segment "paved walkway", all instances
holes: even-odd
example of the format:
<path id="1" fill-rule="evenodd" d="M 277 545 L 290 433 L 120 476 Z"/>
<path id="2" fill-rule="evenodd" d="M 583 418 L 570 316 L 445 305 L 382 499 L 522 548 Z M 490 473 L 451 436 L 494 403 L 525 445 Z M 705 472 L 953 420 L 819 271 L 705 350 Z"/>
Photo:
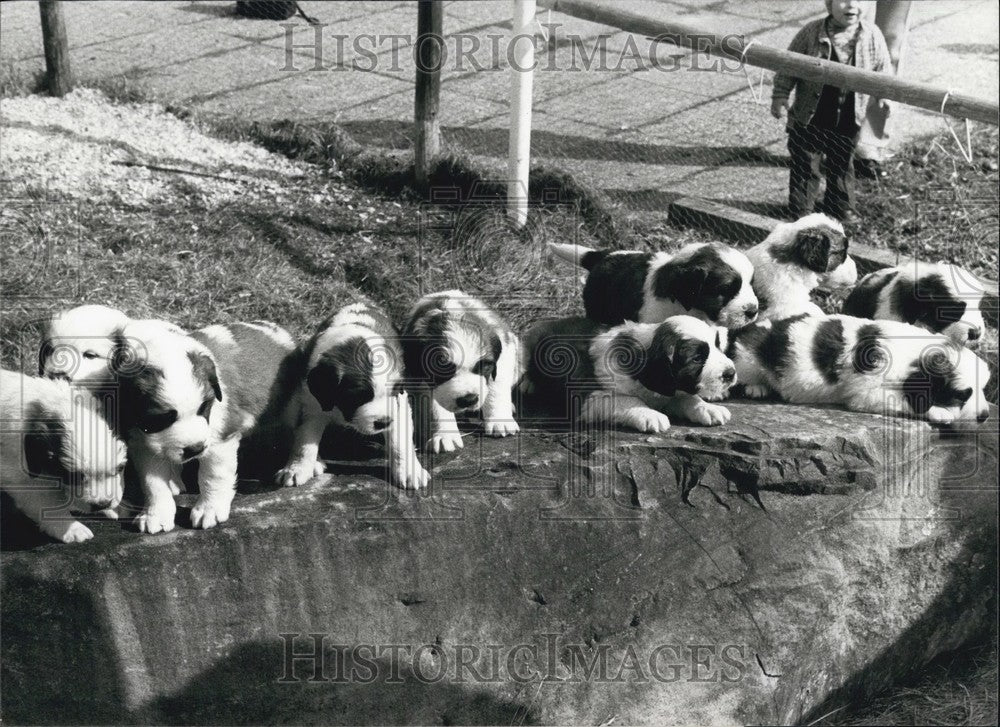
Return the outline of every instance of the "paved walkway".
<path id="1" fill-rule="evenodd" d="M 277 22 L 236 18 L 233 2 L 65 2 L 74 71 L 84 80 L 124 74 L 166 101 L 184 104 L 203 114 L 227 114 L 264 119 L 320 119 L 340 122 L 363 141 L 393 147 L 408 147 L 413 110 L 414 60 L 410 42 L 416 26 L 416 2 L 323 2 L 304 0 L 303 8 L 326 24 L 320 31 L 296 18 L 290 31 Z M 538 20 L 559 25 L 547 45 L 539 28 L 539 71 L 535 75 L 534 158 L 569 170 L 637 210 L 662 210 L 677 194 L 694 194 L 764 211 L 784 201 L 786 177 L 783 126 L 769 116 L 770 72 L 765 74 L 762 103 L 756 104 L 742 70 L 706 71 L 713 61 L 669 45 L 652 46 L 648 40 L 544 10 Z M 506 155 L 509 81 L 505 39 L 509 32 L 509 0 L 446 3 L 445 33 L 449 36 L 441 103 L 445 140 L 472 153 L 496 159 Z M 992 99 L 998 98 L 998 45 L 1000 9 L 993 0 L 916 2 L 904 72 L 905 77 Z M 785 47 L 798 28 L 821 11 L 822 2 L 721 2 L 629 0 L 623 6 L 653 17 L 674 18 L 709 32 L 743 34 L 763 44 Z M 0 60 L 26 70 L 43 68 L 37 2 L 4 2 L 0 10 Z M 901 108 L 895 133 L 899 141 L 939 131 L 945 148 L 956 148 L 936 114 Z M 760 79 L 761 71 L 749 68 L 751 78 Z"/>

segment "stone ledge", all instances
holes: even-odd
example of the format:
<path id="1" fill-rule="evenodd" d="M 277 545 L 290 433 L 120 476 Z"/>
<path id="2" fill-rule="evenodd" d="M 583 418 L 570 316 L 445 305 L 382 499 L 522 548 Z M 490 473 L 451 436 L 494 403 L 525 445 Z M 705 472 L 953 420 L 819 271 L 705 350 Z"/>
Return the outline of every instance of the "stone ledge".
<path id="1" fill-rule="evenodd" d="M 996 591 L 996 433 L 988 428 L 944 438 L 921 423 L 814 408 L 734 402 L 734 425 L 718 429 L 679 427 L 655 437 L 616 432 L 613 438 L 531 431 L 505 441 L 467 437 L 465 451 L 434 461 L 435 484 L 425 497 L 406 496 L 367 474 L 332 474 L 298 489 L 239 495 L 232 520 L 218 530 L 143 537 L 103 522 L 90 543 L 3 554 L 2 584 L 4 717 L 10 722 L 295 723 L 450 722 L 598 723 L 615 714 L 619 723 L 788 723 L 799 719 L 862 676 L 873 689 L 972 637 L 993 617 L 988 606 Z M 592 655 L 605 648 L 620 661 L 631 648 L 646 657 L 662 645 L 733 645 L 735 681 L 698 681 L 694 671 L 675 681 L 552 681 L 543 688 L 508 677 L 489 683 L 420 683 L 406 667 L 403 683 L 280 684 L 284 652 L 278 633 L 329 633 L 329 644 L 431 644 L 447 655 L 460 645 L 531 643 L 550 633 Z M 941 480 L 962 466 L 969 476 Z"/>

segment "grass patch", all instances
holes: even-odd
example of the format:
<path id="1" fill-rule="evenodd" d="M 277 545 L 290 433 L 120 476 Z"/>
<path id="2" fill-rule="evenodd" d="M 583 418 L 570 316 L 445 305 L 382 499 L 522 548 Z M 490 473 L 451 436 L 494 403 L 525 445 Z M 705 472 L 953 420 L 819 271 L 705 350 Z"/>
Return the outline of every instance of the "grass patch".
<path id="1" fill-rule="evenodd" d="M 902 147 L 897 155 L 885 165 L 887 177 L 860 181 L 863 213 L 857 237 L 868 244 L 931 262 L 944 261 L 960 265 L 981 276 L 996 281 L 998 266 L 998 241 L 1000 237 L 1000 204 L 998 200 L 1000 145 L 1000 130 L 994 126 L 975 125 L 971 134 L 973 158 L 971 165 L 963 159 L 948 133 L 916 141 Z"/>
<path id="2" fill-rule="evenodd" d="M 997 640 L 995 632 L 991 643 L 943 655 L 935 660 L 918 674 L 916 678 L 894 688 L 858 709 L 840 711 L 812 724 L 822 726 L 874 725 L 996 725 L 998 718 L 998 702 L 997 691 L 998 677 Z"/>

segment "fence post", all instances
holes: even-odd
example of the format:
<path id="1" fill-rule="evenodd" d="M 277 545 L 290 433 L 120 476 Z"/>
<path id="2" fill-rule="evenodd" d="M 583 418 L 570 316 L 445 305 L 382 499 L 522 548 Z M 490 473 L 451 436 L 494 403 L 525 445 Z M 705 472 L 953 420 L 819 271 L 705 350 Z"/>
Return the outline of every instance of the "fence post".
<path id="1" fill-rule="evenodd" d="M 44 51 L 47 71 L 47 85 L 50 95 L 63 96 L 72 90 L 73 82 L 70 64 L 69 49 L 63 15 L 62 3 L 58 0 L 40 0 L 39 4 Z"/>
<path id="2" fill-rule="evenodd" d="M 508 54 L 512 56 L 511 75 L 511 109 L 509 127 L 508 173 L 507 189 L 508 217 L 518 229 L 527 222 L 530 155 L 534 53 L 534 21 L 536 10 L 536 0 L 513 0 L 513 14 L 511 42 L 513 46 Z"/>
<path id="3" fill-rule="evenodd" d="M 440 93 L 443 35 L 443 5 L 441 0 L 421 0 L 418 4 L 418 23 L 416 44 L 417 54 L 415 101 L 415 142 L 414 146 L 416 183 L 420 189 L 426 189 L 432 162 L 440 150 L 440 127 L 438 115 Z"/>

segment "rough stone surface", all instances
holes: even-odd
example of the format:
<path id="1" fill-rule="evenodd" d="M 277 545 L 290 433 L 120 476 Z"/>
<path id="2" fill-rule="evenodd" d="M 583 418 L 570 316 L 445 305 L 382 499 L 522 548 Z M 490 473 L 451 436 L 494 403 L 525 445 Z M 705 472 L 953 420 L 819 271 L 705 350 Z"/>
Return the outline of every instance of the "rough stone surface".
<path id="1" fill-rule="evenodd" d="M 98 524 L 94 541 L 74 547 L 51 545 L 2 554 L 2 670 L 5 719 L 12 723 L 511 723 L 726 724 L 807 722 L 858 689 L 874 690 L 978 635 L 991 618 L 996 592 L 996 430 L 990 426 L 946 436 L 921 423 L 812 408 L 734 402 L 734 425 L 719 429 L 677 427 L 664 435 L 558 431 L 542 419 L 527 421 L 520 437 L 498 441 L 469 434 L 464 451 L 431 462 L 435 478 L 429 495 L 408 497 L 350 463 L 302 488 L 279 491 L 258 486 L 236 499 L 233 519 L 220 529 L 141 537 L 114 523 Z M 326 678 L 342 676 L 337 665 L 353 666 L 355 679 L 311 683 L 312 663 L 295 662 L 296 683 L 283 683 L 284 634 L 300 634 L 295 651 L 312 651 L 311 633 L 326 634 Z M 455 666 L 463 656 L 483 679 Z M 594 658 L 599 669 L 588 677 L 585 664 Z M 362 645 L 381 645 L 381 659 Z"/>

